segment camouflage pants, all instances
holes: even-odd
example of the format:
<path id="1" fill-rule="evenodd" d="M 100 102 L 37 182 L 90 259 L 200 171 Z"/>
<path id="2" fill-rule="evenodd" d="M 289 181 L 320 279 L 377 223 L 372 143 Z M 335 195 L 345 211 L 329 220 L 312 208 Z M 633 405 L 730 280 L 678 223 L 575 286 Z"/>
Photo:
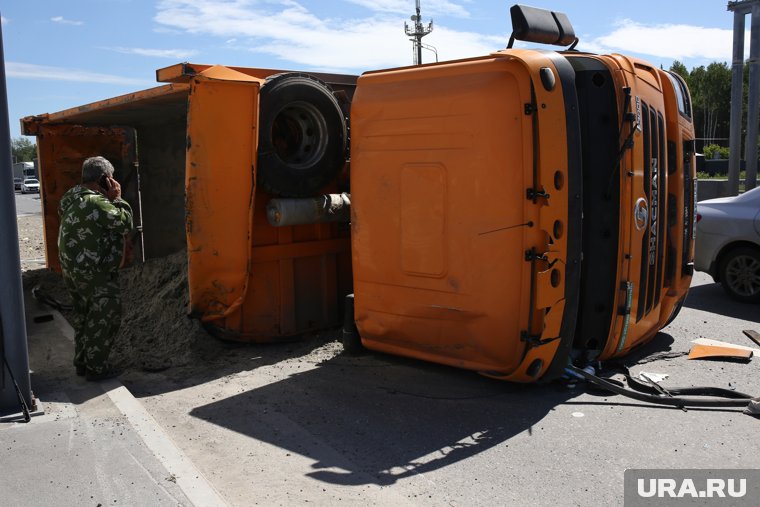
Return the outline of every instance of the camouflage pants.
<path id="1" fill-rule="evenodd" d="M 95 273 L 64 272 L 64 281 L 73 301 L 75 343 L 74 366 L 83 367 L 90 373 L 101 373 L 109 367 L 108 360 L 114 338 L 120 326 L 121 320 L 121 298 L 117 272 Z"/>

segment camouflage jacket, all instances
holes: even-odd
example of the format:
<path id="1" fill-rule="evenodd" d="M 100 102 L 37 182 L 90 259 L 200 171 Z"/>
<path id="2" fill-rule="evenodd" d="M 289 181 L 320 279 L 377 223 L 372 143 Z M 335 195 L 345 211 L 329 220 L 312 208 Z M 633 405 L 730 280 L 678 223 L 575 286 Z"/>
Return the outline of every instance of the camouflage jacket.
<path id="1" fill-rule="evenodd" d="M 119 199 L 112 202 L 102 194 L 77 185 L 66 192 L 61 199 L 59 208 L 60 218 L 60 226 L 58 240 L 59 258 L 63 272 L 72 275 L 102 273 L 116 271 L 120 265 L 123 248 L 123 234 L 133 228 L 131 207 L 126 201 Z"/>

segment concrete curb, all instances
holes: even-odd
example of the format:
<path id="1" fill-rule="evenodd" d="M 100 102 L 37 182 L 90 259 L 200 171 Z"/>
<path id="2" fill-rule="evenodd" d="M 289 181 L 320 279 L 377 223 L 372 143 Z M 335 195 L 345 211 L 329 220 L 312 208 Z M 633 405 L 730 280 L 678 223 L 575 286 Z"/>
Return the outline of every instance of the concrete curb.
<path id="1" fill-rule="evenodd" d="M 228 507 L 228 504 L 197 468 L 194 464 L 176 445 L 170 437 L 144 407 L 118 379 L 111 379 L 100 382 L 100 386 L 120 412 L 125 416 L 139 437 L 166 469 L 179 487 L 193 505 L 200 507 Z M 55 322 L 65 337 L 73 342 L 74 330 L 62 315 L 57 311 L 51 310 Z"/>

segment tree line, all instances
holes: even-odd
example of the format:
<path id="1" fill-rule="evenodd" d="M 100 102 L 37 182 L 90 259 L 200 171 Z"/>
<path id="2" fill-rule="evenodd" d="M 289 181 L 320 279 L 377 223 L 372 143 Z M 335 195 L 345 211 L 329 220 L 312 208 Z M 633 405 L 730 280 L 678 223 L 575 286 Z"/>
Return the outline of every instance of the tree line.
<path id="1" fill-rule="evenodd" d="M 32 162 L 37 156 L 37 151 L 36 144 L 24 137 L 19 137 L 11 140 L 11 145 L 12 159 L 13 163 L 20 162 Z"/>
<path id="2" fill-rule="evenodd" d="M 684 64 L 676 60 L 668 69 L 683 77 L 689 88 L 692 99 L 693 118 L 696 132 L 696 138 L 705 140 L 696 147 L 712 145 L 728 146 L 730 123 L 731 90 L 732 72 L 730 67 L 724 62 L 714 62 L 706 66 L 695 67 L 690 72 Z M 749 90 L 749 66 L 745 63 L 743 70 L 744 89 L 743 98 L 742 130 L 745 129 L 747 118 L 747 105 Z"/>

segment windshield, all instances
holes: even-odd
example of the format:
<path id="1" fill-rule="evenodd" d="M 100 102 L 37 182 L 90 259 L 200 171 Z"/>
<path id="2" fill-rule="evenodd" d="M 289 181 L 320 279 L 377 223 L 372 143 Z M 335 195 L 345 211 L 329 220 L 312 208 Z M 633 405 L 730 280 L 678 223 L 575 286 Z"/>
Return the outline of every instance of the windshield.
<path id="1" fill-rule="evenodd" d="M 27 179 L 23 181 L 25 182 L 23 183 L 28 184 L 38 184 L 38 181 L 35 179 Z"/>

